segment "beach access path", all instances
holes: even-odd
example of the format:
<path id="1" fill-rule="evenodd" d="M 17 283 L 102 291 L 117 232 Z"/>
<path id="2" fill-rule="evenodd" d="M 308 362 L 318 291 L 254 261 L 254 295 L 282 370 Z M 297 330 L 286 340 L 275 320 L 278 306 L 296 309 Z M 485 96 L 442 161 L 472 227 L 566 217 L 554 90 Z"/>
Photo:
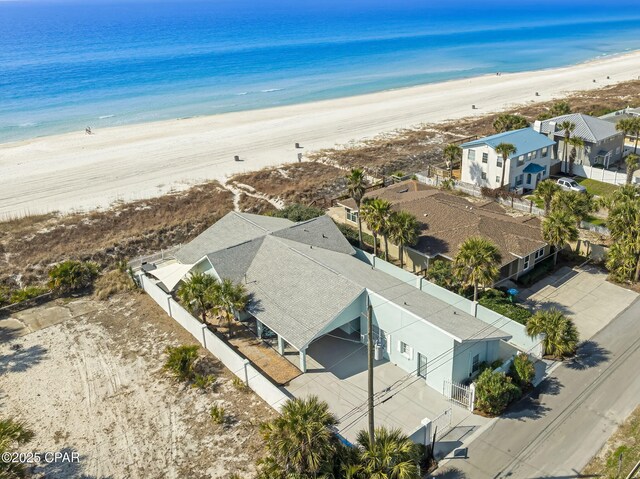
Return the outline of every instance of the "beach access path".
<path id="1" fill-rule="evenodd" d="M 488 114 L 519 105 L 562 97 L 572 92 L 599 88 L 640 77 L 640 51 L 567 67 L 530 72 L 484 76 L 345 98 L 258 110 L 116 127 L 98 130 L 89 136 L 83 129 L 75 132 L 0 145 L 0 218 L 55 211 L 67 212 L 108 206 L 117 200 L 126 201 L 157 196 L 211 179 L 224 180 L 234 174 L 257 170 L 269 166 L 298 161 L 298 154 L 372 137 L 377 134 L 414 125 Z M 300 143 L 301 149 L 295 149 L 295 143 Z M 242 161 L 233 161 L 236 154 Z"/>

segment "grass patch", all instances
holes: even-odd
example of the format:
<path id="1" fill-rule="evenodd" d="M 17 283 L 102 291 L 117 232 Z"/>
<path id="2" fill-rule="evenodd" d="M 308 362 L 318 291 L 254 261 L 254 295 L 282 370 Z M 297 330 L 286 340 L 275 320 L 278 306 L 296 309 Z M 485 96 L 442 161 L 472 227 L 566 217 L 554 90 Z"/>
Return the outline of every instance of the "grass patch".
<path id="1" fill-rule="evenodd" d="M 609 439 L 602 449 L 591 461 L 582 472 L 587 477 L 602 477 L 607 478 L 626 477 L 635 465 L 640 459 L 640 407 L 637 407 L 626 420 Z M 622 457 L 620 471 L 620 475 L 618 475 L 618 470 L 621 453 Z"/>
<path id="2" fill-rule="evenodd" d="M 123 292 L 131 291 L 137 288 L 131 276 L 127 272 L 120 269 L 116 269 L 107 272 L 99 277 L 96 281 L 94 287 L 94 294 L 97 299 L 101 300 L 105 300 L 114 295 Z"/>
<path id="3" fill-rule="evenodd" d="M 533 202 L 535 206 L 541 209 L 544 209 L 545 205 L 544 206 L 544 201 L 540 198 L 539 198 L 534 195 L 530 195 L 525 197 L 525 199 Z"/>
<path id="4" fill-rule="evenodd" d="M 619 187 L 615 185 L 599 181 L 593 179 L 583 178 L 579 178 L 575 178 L 576 182 L 585 187 L 588 193 L 599 196 L 605 196 L 616 191 Z"/>
<path id="5" fill-rule="evenodd" d="M 530 311 L 516 303 L 512 303 L 506 294 L 499 290 L 489 289 L 479 298 L 479 304 L 487 308 L 511 319 L 519 323 L 524 325 L 532 315 Z"/>
<path id="6" fill-rule="evenodd" d="M 585 220 L 587 222 L 597 226 L 605 226 L 606 228 L 606 219 L 602 218 L 600 218 L 589 215 Z"/>

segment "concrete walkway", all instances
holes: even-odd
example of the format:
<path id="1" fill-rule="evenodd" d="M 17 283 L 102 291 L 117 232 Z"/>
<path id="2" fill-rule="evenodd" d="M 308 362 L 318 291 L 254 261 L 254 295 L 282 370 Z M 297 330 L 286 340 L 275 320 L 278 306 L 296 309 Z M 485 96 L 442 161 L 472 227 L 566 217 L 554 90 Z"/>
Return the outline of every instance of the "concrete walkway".
<path id="1" fill-rule="evenodd" d="M 556 308 L 563 312 L 574 321 L 579 331 L 581 340 L 589 339 L 606 326 L 638 297 L 637 293 L 606 281 L 607 273 L 595 266 L 573 268 L 565 267 L 561 268 L 554 274 L 536 284 L 533 288 L 521 291 L 520 297 L 525 299 L 525 305 L 535 310 Z"/>

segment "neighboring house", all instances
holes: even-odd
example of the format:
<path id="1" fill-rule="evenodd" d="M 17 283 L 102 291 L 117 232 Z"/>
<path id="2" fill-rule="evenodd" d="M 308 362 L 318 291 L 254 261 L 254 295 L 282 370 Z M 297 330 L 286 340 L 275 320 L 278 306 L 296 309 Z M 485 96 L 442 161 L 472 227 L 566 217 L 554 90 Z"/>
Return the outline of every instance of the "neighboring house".
<path id="1" fill-rule="evenodd" d="M 627 108 L 610 113 L 599 117 L 601 119 L 617 125 L 619 121 L 623 119 L 636 118 L 640 118 L 640 108 L 633 108 L 627 107 Z M 635 147 L 636 139 L 636 135 L 629 135 L 625 138 L 626 144 L 630 147 Z"/>
<path id="2" fill-rule="evenodd" d="M 463 154 L 462 153 L 461 181 L 483 187 L 494 189 L 500 187 L 504 168 L 504 184 L 508 189 L 522 191 L 535 189 L 538 183 L 544 179 L 549 177 L 552 159 L 551 152 L 555 142 L 535 131 L 531 127 L 518 130 L 510 131 L 486 137 L 462 144 Z M 508 157 L 505 165 L 503 165 L 503 157 L 494 149 L 501 143 L 512 144 L 516 149 L 516 153 Z"/>
<path id="3" fill-rule="evenodd" d="M 305 373 L 307 366 L 307 349 L 312 342 L 328 334 L 366 343 L 367 306 L 372 303 L 375 340 L 384 358 L 404 369 L 407 373 L 423 377 L 427 385 L 442 393 L 445 381 L 461 382 L 475 376 L 481 363 L 505 358 L 505 350 L 511 354 L 516 351 L 505 342 L 512 338 L 509 334 L 419 289 L 421 285 L 409 284 L 374 267 L 364 254 L 351 246 L 331 219 L 326 216 L 298 223 L 276 218 L 231 212 L 177 252 L 177 262 L 146 272 L 171 284 L 163 284 L 168 291 L 175 291 L 179 284 L 176 280 L 176 271 L 180 270 L 184 278 L 188 271 L 199 270 L 220 278 L 228 278 L 244 285 L 252 297 L 243 320 L 254 321 L 259 336 L 266 326 L 275 333 L 280 354 L 292 349 L 298 352 L 300 369 Z"/>
<path id="4" fill-rule="evenodd" d="M 575 164 L 591 167 L 597 165 L 607 168 L 621 160 L 624 148 L 624 134 L 616 130 L 615 123 L 579 113 L 574 113 L 542 121 L 535 121 L 533 128 L 537 131 L 546 135 L 557 143 L 554 149 L 554 157 L 561 161 L 564 157 L 564 131 L 560 129 L 560 125 L 567 120 L 576 126 L 570 136 L 583 139 L 584 146 L 576 148 Z M 573 147 L 569 146 L 567 157 Z M 566 172 L 564 163 L 561 170 Z"/>
<path id="5" fill-rule="evenodd" d="M 453 260 L 461 244 L 470 236 L 481 236 L 493 242 L 499 249 L 502 256 L 501 271 L 501 279 L 516 278 L 531 269 L 551 253 L 551 248 L 542 238 L 540 219 L 536 217 L 521 215 L 516 217 L 508 215 L 502 207 L 493 201 L 483 200 L 471 201 L 463 197 L 442 191 L 414 181 L 408 181 L 367 193 L 364 198 L 378 197 L 388 200 L 392 205 L 392 210 L 404 210 L 414 215 L 422 225 L 416 245 L 406 248 L 405 260 L 407 269 L 416 272 L 428 269 L 434 259 Z M 354 226 L 347 212 L 355 206 L 351 198 L 337 203 L 345 211 L 335 219 Z M 393 257 L 398 257 L 398 248 L 390 243 L 389 252 Z M 366 232 L 370 232 L 363 223 Z"/>

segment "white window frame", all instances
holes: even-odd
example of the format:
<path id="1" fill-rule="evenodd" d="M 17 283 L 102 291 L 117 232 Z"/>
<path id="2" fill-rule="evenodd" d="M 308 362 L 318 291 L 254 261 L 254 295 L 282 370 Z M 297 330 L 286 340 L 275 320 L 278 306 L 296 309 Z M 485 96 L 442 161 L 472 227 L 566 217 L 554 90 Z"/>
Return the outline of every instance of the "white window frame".
<path id="1" fill-rule="evenodd" d="M 467 158 L 471 161 L 475 161 L 475 150 L 469 148 Z"/>
<path id="2" fill-rule="evenodd" d="M 487 152 L 483 152 L 482 155 L 482 162 L 483 164 L 487 164 L 488 162 L 488 154 Z"/>
<path id="3" fill-rule="evenodd" d="M 495 178 L 495 182 L 498 183 L 500 183 L 501 179 L 501 177 L 500 176 L 496 176 Z"/>
<path id="4" fill-rule="evenodd" d="M 530 258 L 531 260 L 531 255 L 528 255 L 524 257 L 523 267 L 523 271 L 529 269 L 531 263 Z"/>
<path id="5" fill-rule="evenodd" d="M 358 212 L 350 208 L 345 207 L 346 219 L 347 221 L 358 224 L 357 223 L 358 219 Z"/>
<path id="6" fill-rule="evenodd" d="M 546 147 L 542 149 L 541 154 L 542 157 L 546 157 L 548 153 L 548 147 Z"/>
<path id="7" fill-rule="evenodd" d="M 481 175 L 481 179 L 483 180 L 487 180 L 487 173 L 484 171 L 482 171 Z"/>
<path id="8" fill-rule="evenodd" d="M 398 341 L 398 352 L 404 357 L 410 360 L 414 359 L 413 358 L 413 348 L 409 345 L 406 343 L 402 341 Z"/>
<path id="9" fill-rule="evenodd" d="M 519 155 L 517 159 L 517 166 L 522 166 L 524 164 L 525 160 L 524 155 Z"/>
<path id="10" fill-rule="evenodd" d="M 480 354 L 478 353 L 471 357 L 471 371 L 470 376 L 477 372 L 479 370 L 480 364 Z"/>

